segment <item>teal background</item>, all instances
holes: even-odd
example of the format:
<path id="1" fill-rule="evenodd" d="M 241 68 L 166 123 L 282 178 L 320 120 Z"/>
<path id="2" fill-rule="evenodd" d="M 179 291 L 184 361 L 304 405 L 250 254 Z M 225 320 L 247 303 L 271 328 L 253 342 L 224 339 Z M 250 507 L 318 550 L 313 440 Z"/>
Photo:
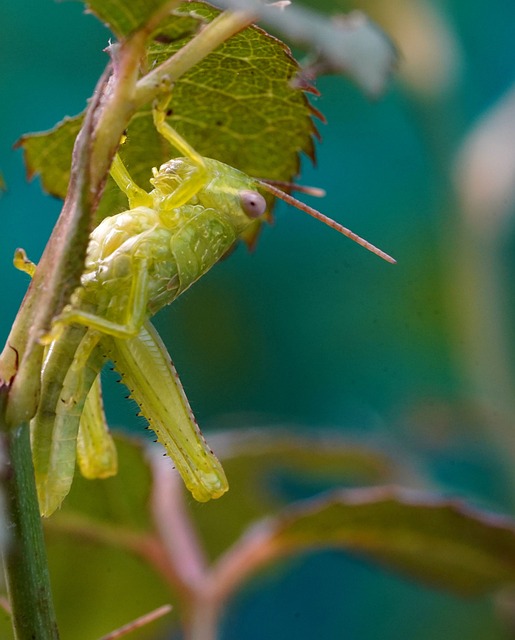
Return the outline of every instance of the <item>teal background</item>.
<path id="1" fill-rule="evenodd" d="M 456 60 L 454 71 L 441 45 L 424 58 L 439 67 L 446 81 L 435 81 L 425 67 L 412 71 L 420 86 L 397 75 L 383 99 L 372 102 L 344 78 L 320 78 L 314 104 L 326 117 L 315 168 L 305 159 L 302 182 L 326 188 L 328 197 L 313 204 L 395 256 L 399 263 L 392 267 L 294 209 L 278 204 L 275 224 L 265 230 L 254 254 L 241 248 L 157 318 L 156 323 L 168 345 L 198 419 L 205 431 L 250 426 L 288 426 L 295 432 L 330 428 L 378 444 L 421 471 L 431 486 L 442 494 L 465 497 L 476 504 L 512 514 L 515 501 L 511 392 L 513 388 L 513 298 L 510 278 L 515 259 L 512 223 L 513 199 L 504 198 L 503 220 L 493 204 L 483 219 L 481 235 L 466 222 L 453 177 L 460 148 L 479 122 L 512 86 L 515 79 L 515 4 L 509 0 L 428 2 L 438 14 Z M 26 184 L 21 152 L 11 147 L 23 132 L 47 130 L 63 117 L 82 111 L 107 60 L 108 31 L 91 16 L 83 16 L 80 3 L 29 2 L 3 4 L 0 25 L 0 73 L 2 92 L 0 107 L 0 166 L 9 190 L 1 198 L 0 272 L 2 296 L 1 333 L 6 336 L 27 285 L 27 276 L 14 270 L 11 261 L 14 249 L 20 245 L 37 262 L 60 209 L 60 202 L 42 194 L 37 180 Z M 402 580 L 363 561 L 333 553 L 322 553 L 263 574 L 236 599 L 227 614 L 223 638 L 353 638 L 510 638 L 507 628 L 497 617 L 491 599 L 463 600 Z M 380 18 L 394 20 L 404 71 L 412 59 L 402 45 L 413 19 L 404 2 L 382 2 Z M 108 375 L 110 420 L 116 426 L 144 431 L 132 405 L 121 400 L 123 394 Z M 420 50 L 425 36 L 433 43 L 441 32 L 419 15 Z M 472 332 L 471 320 L 482 318 L 486 308 L 493 312 L 480 334 Z M 514 116 L 505 131 L 508 148 L 515 143 Z M 332 9 L 349 9 L 349 3 L 325 2 Z M 483 266 L 493 280 L 478 278 Z M 493 354 L 493 360 L 482 360 L 480 353 Z M 499 345 L 504 360 L 495 359 Z"/>

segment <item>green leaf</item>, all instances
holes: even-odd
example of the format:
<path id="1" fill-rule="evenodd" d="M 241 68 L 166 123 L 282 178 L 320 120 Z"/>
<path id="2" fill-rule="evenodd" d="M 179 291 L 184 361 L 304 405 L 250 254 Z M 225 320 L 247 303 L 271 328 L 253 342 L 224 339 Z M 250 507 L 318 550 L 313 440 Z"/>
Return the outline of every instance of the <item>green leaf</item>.
<path id="1" fill-rule="evenodd" d="M 392 42 L 382 29 L 361 12 L 354 11 L 347 15 L 338 15 L 328 18 L 307 8 L 293 4 L 284 11 L 268 6 L 259 0 L 217 0 L 216 5 L 227 9 L 248 11 L 282 33 L 287 38 L 298 44 L 303 44 L 311 51 L 316 52 L 316 60 L 310 64 L 308 74 L 319 75 L 323 73 L 344 73 L 357 83 L 363 91 L 372 96 L 376 96 L 382 92 L 398 59 L 398 54 Z M 123 0 L 89 0 L 86 5 L 120 38 L 129 34 L 146 21 L 156 9 L 164 4 L 166 0 L 133 0 L 129 5 Z"/>
<path id="2" fill-rule="evenodd" d="M 315 131 L 311 118 L 313 112 L 303 92 L 290 85 L 300 69 L 286 45 L 255 26 L 251 26 L 231 38 L 183 77 L 173 88 L 170 123 L 203 155 L 213 157 L 239 169 L 252 176 L 275 179 L 288 179 L 298 172 L 298 152 L 313 153 L 312 135 Z M 163 44 L 169 32 L 166 27 L 155 39 L 148 52 L 148 64 L 151 69 L 186 44 L 190 36 L 175 39 L 177 34 Z M 193 2 L 187 5 L 187 17 L 175 18 L 175 27 L 185 29 L 184 23 L 193 14 L 208 22 L 221 12 L 203 3 Z"/>
<path id="3" fill-rule="evenodd" d="M 14 634 L 11 620 L 10 616 L 3 607 L 0 610 L 0 637 L 4 640 L 14 640 Z M 4 602 L 8 602 L 8 598 L 7 593 L 3 593 L 2 596 L 5 599 Z"/>
<path id="4" fill-rule="evenodd" d="M 215 50 L 174 84 L 168 122 L 204 156 L 218 159 L 254 177 L 289 181 L 299 172 L 299 153 L 304 152 L 313 158 L 314 150 L 312 137 L 316 132 L 312 119 L 313 112 L 304 92 L 290 83 L 300 69 L 285 45 L 253 25 L 243 30 Z M 65 197 L 72 146 L 81 122 L 80 117 L 67 119 L 47 133 L 25 136 L 19 141 L 25 152 L 29 175 L 40 174 L 46 191 L 60 197 Z M 159 135 L 154 128 L 149 106 L 135 115 L 127 131 L 127 140 L 119 152 L 136 182 L 144 188 L 150 188 L 151 167 L 158 166 L 178 154 Z M 220 11 L 200 2 L 186 3 L 181 13 L 172 16 L 154 36 L 148 47 L 147 65 L 150 70 L 173 54 L 191 39 L 197 28 L 200 20 L 210 22 Z M 110 180 L 100 206 L 99 219 L 127 208 L 126 199 Z"/>
<path id="5" fill-rule="evenodd" d="M 54 599 L 61 637 L 76 640 L 90 640 L 98 638 L 161 605 L 169 603 L 173 605 L 177 604 L 177 595 L 173 594 L 163 578 L 148 564 L 122 545 L 114 544 L 107 546 L 78 535 L 71 538 L 65 531 L 52 533 L 48 538 L 48 552 Z M 131 634 L 131 640 L 152 640 L 158 637 L 167 637 L 171 628 L 177 625 L 177 611 L 168 616 Z"/>
<path id="6" fill-rule="evenodd" d="M 163 6 L 168 0 L 132 0 L 128 3 L 127 0 L 87 0 L 85 4 L 88 10 L 95 15 L 110 28 L 117 37 L 121 38 L 130 34 L 146 23 L 159 7 Z"/>
<path id="7" fill-rule="evenodd" d="M 119 469 L 116 476 L 101 480 L 87 480 L 77 473 L 70 492 L 65 502 L 65 507 L 58 511 L 49 521 L 49 528 L 68 528 L 79 524 L 111 527 L 114 538 L 123 531 L 130 533 L 153 531 L 153 524 L 149 509 L 149 504 L 152 487 L 152 476 L 146 460 L 144 446 L 140 440 L 116 436 L 116 444 L 119 460 Z M 109 536 L 109 529 L 102 529 L 103 535 Z"/>
<path id="8" fill-rule="evenodd" d="M 387 455 L 366 447 L 350 443 L 332 434 L 311 435 L 296 433 L 292 430 L 250 429 L 210 435 L 209 442 L 222 462 L 229 482 L 229 491 L 220 501 L 199 505 L 193 502 L 189 507 L 211 557 L 216 557 L 237 540 L 249 523 L 283 506 L 292 498 L 281 490 L 281 483 L 289 482 L 309 495 L 342 483 L 354 485 L 381 484 L 399 479 L 399 468 Z"/>
<path id="9" fill-rule="evenodd" d="M 151 495 L 153 483 L 145 446 L 142 441 L 116 435 L 120 471 L 115 477 L 103 480 L 87 480 L 77 473 L 72 488 L 61 509 L 45 522 L 45 527 L 55 606 L 62 636 L 82 640 L 99 637 L 162 604 L 170 603 L 174 605 L 174 613 L 134 634 L 134 638 L 149 640 L 156 637 L 157 630 L 176 625 L 180 610 L 178 594 L 153 565 L 151 557 L 160 558 L 163 566 L 167 563 L 156 533 L 151 510 Z M 72 601 L 81 603 L 80 625 L 77 620 L 77 607 L 69 607 Z"/>
<path id="10" fill-rule="evenodd" d="M 515 520 L 471 509 L 461 502 L 442 499 L 401 489 L 381 488 L 341 490 L 288 508 L 278 515 L 260 522 L 246 534 L 237 552 L 243 558 L 249 558 L 248 550 L 252 548 L 252 557 L 264 559 L 268 562 L 282 556 L 327 547 L 353 552 L 430 585 L 450 590 L 462 595 L 473 595 L 491 591 L 515 582 Z M 256 569 L 262 562 L 258 559 L 251 569 Z M 244 560 L 246 570 L 251 571 L 248 562 Z"/>
<path id="11" fill-rule="evenodd" d="M 24 152 L 28 178 L 32 179 L 35 175 L 40 175 L 43 188 L 49 194 L 62 199 L 65 197 L 69 180 L 73 146 L 75 140 L 83 121 L 83 115 L 72 118 L 66 118 L 51 131 L 23 135 L 14 146 L 23 148 Z"/>
<path id="12" fill-rule="evenodd" d="M 281 11 L 277 7 L 269 6 L 259 0 L 217 0 L 216 4 L 226 9 L 248 11 L 282 33 L 287 38 L 316 52 L 316 61 L 311 62 L 307 76 L 325 73 L 344 73 L 357 83 L 363 91 L 372 96 L 376 96 L 382 92 L 398 59 L 397 51 L 389 38 L 377 25 L 361 12 L 355 11 L 347 15 L 339 15 L 329 18 L 307 8 L 294 4 Z M 123 0 L 90 0 L 85 4 L 120 38 L 126 36 L 143 24 L 167 0 L 134 0 L 129 4 Z M 192 2 L 192 11 L 197 10 Z"/>

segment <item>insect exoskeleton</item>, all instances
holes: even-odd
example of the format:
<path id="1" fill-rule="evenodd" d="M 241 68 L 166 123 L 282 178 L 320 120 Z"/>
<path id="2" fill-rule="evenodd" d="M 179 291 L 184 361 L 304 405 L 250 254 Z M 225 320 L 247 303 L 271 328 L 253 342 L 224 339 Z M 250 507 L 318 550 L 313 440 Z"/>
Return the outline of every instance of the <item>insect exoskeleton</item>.
<path id="1" fill-rule="evenodd" d="M 78 437 L 81 469 L 89 477 L 105 477 L 116 472 L 116 460 L 101 410 L 99 374 L 106 354 L 130 387 L 132 395 L 168 453 L 193 496 L 202 501 L 221 496 L 228 488 L 223 468 L 205 441 L 196 423 L 175 370 L 162 342 L 148 319 L 176 298 L 211 269 L 267 210 L 267 203 L 261 191 L 280 198 L 322 221 L 390 262 L 395 260 L 349 230 L 286 193 L 275 184 L 253 178 L 219 161 L 201 156 L 167 123 L 163 109 L 154 109 L 154 123 L 158 131 L 182 156 L 168 161 L 152 172 L 152 190 L 148 193 L 134 182 L 118 153 L 113 160 L 111 175 L 128 200 L 129 209 L 103 220 L 92 233 L 81 285 L 42 341 L 48 346 L 43 368 L 41 401 L 31 425 L 34 464 L 41 512 L 48 516 L 59 506 L 69 490 L 74 472 Z M 303 188 L 314 196 L 317 190 Z M 289 189 L 296 185 L 280 185 Z"/>

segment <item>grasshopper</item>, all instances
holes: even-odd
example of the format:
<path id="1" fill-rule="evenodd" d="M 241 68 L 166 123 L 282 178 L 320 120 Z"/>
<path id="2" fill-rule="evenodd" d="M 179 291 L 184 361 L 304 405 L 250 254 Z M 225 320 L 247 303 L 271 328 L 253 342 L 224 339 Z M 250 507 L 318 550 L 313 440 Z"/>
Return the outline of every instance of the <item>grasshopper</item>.
<path id="1" fill-rule="evenodd" d="M 49 516 L 58 508 L 70 489 L 77 456 L 81 471 L 87 478 L 107 477 L 116 473 L 116 452 L 108 431 L 103 412 L 99 376 L 106 358 L 111 360 L 172 460 L 194 498 L 202 502 L 219 497 L 229 488 L 223 469 L 201 434 L 170 358 L 149 318 L 191 286 L 224 256 L 248 227 L 265 216 L 268 206 L 262 192 L 268 192 L 307 212 L 391 262 L 392 258 L 339 224 L 293 198 L 273 184 L 253 178 L 219 161 L 201 156 L 166 122 L 163 108 L 154 108 L 153 115 L 156 130 L 183 156 L 172 159 L 153 171 L 150 193 L 135 184 L 119 155 L 115 156 L 110 172 L 117 185 L 127 197 L 129 209 L 103 220 L 91 233 L 83 276 L 69 303 L 55 319 L 49 332 L 42 340 L 47 345 L 42 371 L 41 398 L 37 412 L 31 423 L 31 435 L 37 489 L 42 516 Z M 31 271 L 18 260 L 18 267 Z"/>

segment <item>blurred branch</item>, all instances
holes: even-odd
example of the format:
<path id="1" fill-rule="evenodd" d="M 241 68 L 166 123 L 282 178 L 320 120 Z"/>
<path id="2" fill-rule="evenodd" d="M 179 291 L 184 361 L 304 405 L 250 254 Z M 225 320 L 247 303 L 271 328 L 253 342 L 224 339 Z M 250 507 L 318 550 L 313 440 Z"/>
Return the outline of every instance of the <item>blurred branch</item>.
<path id="1" fill-rule="evenodd" d="M 116 640 L 162 617 L 172 611 L 172 605 L 164 605 L 160 607 L 142 616 L 141 616 L 120 628 L 102 637 L 100 640 Z"/>

